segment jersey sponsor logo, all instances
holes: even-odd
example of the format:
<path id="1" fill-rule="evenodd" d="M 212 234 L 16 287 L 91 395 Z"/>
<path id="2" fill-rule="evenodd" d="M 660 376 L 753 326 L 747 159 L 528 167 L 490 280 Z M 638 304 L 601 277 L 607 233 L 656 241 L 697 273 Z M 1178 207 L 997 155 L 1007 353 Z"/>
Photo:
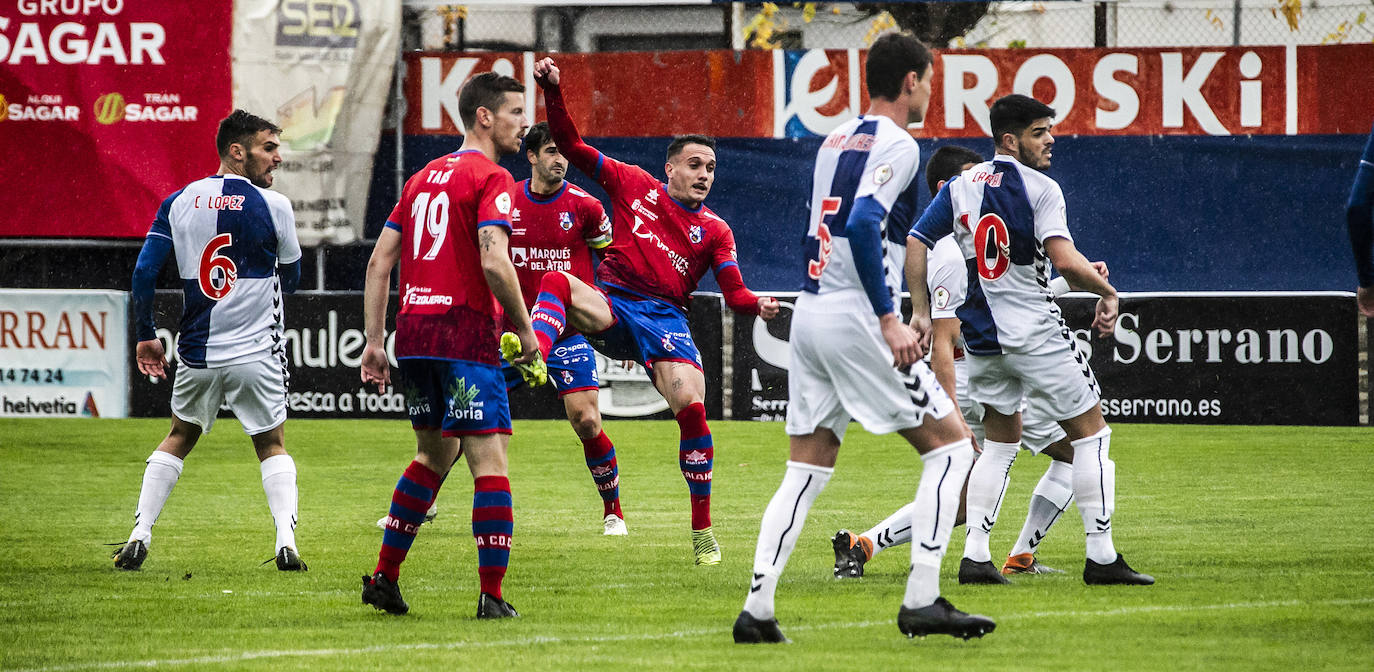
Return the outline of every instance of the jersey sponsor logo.
<path id="1" fill-rule="evenodd" d="M 658 194 L 658 190 L 656 188 L 651 190 L 646 194 L 645 198 L 649 203 L 657 205 Z"/>
<path id="2" fill-rule="evenodd" d="M 573 220 L 570 212 L 563 211 L 559 213 L 559 226 L 565 231 L 569 231 L 573 226 Z"/>
<path id="3" fill-rule="evenodd" d="M 689 232 L 689 240 L 694 244 L 700 244 L 703 237 L 702 227 L 698 225 L 691 225 Z"/>
<path id="4" fill-rule="evenodd" d="M 875 169 L 873 179 L 875 184 L 880 185 L 884 184 L 892 178 L 894 173 L 890 164 L 882 164 Z"/>
<path id="5" fill-rule="evenodd" d="M 658 215 L 650 210 L 649 208 L 642 203 L 641 199 L 635 199 L 631 205 L 631 210 L 642 215 L 652 221 L 658 221 Z"/>
<path id="6" fill-rule="evenodd" d="M 512 223 L 519 223 L 521 219 L 521 212 L 519 208 L 513 208 L 510 214 L 511 219 Z M 523 229 L 518 230 L 514 230 L 513 234 L 521 235 L 525 234 Z"/>
<path id="7" fill-rule="evenodd" d="M 453 306 L 453 297 L 447 295 L 431 294 L 432 289 L 427 287 L 412 286 L 407 288 L 406 292 L 402 298 L 402 308 L 413 306 L 431 306 L 436 305 Z"/>
<path id="8" fill-rule="evenodd" d="M 504 215 L 508 215 L 512 208 L 512 202 L 510 194 L 505 192 L 502 193 L 496 196 L 494 200 L 495 206 L 500 213 Z"/>
<path id="9" fill-rule="evenodd" d="M 666 254 L 675 270 L 685 277 L 688 273 L 688 260 L 670 248 L 652 231 L 646 226 L 640 218 L 636 216 L 632 230 L 633 234 L 642 239 L 650 240 L 658 248 Z"/>

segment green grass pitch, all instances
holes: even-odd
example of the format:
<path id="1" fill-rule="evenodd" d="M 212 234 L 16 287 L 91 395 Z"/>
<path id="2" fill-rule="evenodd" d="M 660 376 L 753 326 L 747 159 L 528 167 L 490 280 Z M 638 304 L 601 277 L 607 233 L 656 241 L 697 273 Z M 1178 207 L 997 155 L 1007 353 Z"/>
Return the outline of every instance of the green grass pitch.
<path id="1" fill-rule="evenodd" d="M 611 422 L 606 430 L 617 445 L 629 538 L 602 537 L 600 504 L 571 431 L 564 422 L 518 422 L 510 458 L 516 516 L 515 541 L 505 592 L 524 617 L 508 622 L 476 622 L 477 576 L 468 520 L 472 485 L 462 464 L 439 497 L 440 517 L 422 529 L 400 579 L 411 615 L 392 617 L 359 603 L 360 576 L 373 568 L 381 534 L 374 525 L 414 447 L 405 421 L 289 421 L 285 435 L 300 472 L 299 544 L 310 572 L 284 575 L 271 566 L 273 532 L 251 446 L 234 421 L 222 421 L 198 446 L 156 527 L 149 557 L 140 573 L 113 570 L 105 542 L 123 541 L 129 532 L 146 456 L 166 431 L 166 420 L 5 420 L 0 431 L 0 669 L 56 671 L 157 667 L 184 670 L 699 669 L 1225 670 L 1374 668 L 1374 513 L 1374 443 L 1368 428 L 1116 426 L 1112 454 L 1119 467 L 1115 542 L 1134 566 L 1158 578 L 1155 587 L 1086 587 L 1081 580 L 1083 541 L 1080 518 L 1070 510 L 1043 545 L 1040 558 L 1066 575 L 1021 577 L 1008 587 L 959 587 L 953 578 L 964 535 L 958 528 L 941 576 L 944 595 L 958 606 L 996 618 L 998 630 L 981 640 L 905 639 L 894 625 L 909 562 L 905 546 L 877 556 L 862 580 L 834 581 L 829 536 L 840 527 L 864 530 L 913 496 L 920 463 L 900 439 L 851 430 L 835 476 L 814 507 L 778 591 L 778 616 L 793 645 L 735 646 L 729 630 L 746 594 L 759 518 L 782 473 L 787 444 L 780 424 L 714 422 L 716 447 L 714 521 L 725 559 L 719 567 L 692 566 L 686 487 L 677 468 L 677 426 L 664 422 Z M 993 541 L 994 556 L 1009 549 L 1045 461 L 1022 452 Z"/>

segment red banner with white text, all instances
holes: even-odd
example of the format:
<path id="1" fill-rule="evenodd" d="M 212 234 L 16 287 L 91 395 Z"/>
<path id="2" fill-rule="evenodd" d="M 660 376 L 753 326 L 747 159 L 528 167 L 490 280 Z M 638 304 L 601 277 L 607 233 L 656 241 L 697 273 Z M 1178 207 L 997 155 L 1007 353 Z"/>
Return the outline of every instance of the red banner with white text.
<path id="1" fill-rule="evenodd" d="M 145 235 L 160 201 L 190 181 L 216 172 L 218 165 L 213 141 L 218 123 L 231 109 L 230 39 L 233 1 L 186 2 L 182 0 L 78 0 L 72 1 L 0 0 L 0 194 L 0 237 L 136 238 Z"/>
<path id="2" fill-rule="evenodd" d="M 1287 47 L 943 50 L 936 53 L 930 106 L 924 122 L 912 131 L 926 137 L 987 137 L 990 103 L 1009 93 L 1030 94 L 1057 109 L 1057 133 L 1107 136 L 1365 134 L 1374 105 L 1374 44 Z M 868 99 L 861 83 L 866 52 L 859 50 L 801 50 L 793 51 L 721 51 L 555 55 L 563 77 L 563 93 L 584 137 L 647 137 L 699 132 L 726 137 L 805 137 L 823 135 L 866 107 Z M 532 78 L 534 52 L 465 54 L 415 53 L 408 55 L 406 134 L 461 134 L 457 111 L 458 89 L 470 75 L 492 69 L 515 77 L 527 85 L 527 108 L 543 119 L 543 105 Z"/>

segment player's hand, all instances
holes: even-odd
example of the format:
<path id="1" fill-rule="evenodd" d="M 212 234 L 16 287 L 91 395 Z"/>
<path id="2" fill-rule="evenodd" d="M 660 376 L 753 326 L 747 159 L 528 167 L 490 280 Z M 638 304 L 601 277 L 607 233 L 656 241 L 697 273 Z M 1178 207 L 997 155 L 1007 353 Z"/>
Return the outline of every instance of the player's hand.
<path id="1" fill-rule="evenodd" d="M 627 360 L 629 359 L 619 361 L 618 365 L 624 370 L 628 372 L 633 370 L 635 363 L 633 360 Z"/>
<path id="2" fill-rule="evenodd" d="M 1099 298 L 1096 307 L 1092 327 L 1098 330 L 1099 334 L 1104 337 L 1109 335 L 1113 332 L 1118 315 L 1119 301 L 1116 294 Z"/>
<path id="3" fill-rule="evenodd" d="M 775 297 L 758 297 L 759 315 L 765 320 L 770 320 L 777 316 L 779 312 L 779 303 Z"/>
<path id="4" fill-rule="evenodd" d="M 511 362 L 515 364 L 524 364 L 532 362 L 539 354 L 539 345 L 532 326 L 516 332 L 520 339 L 521 345 L 521 355 Z"/>
<path id="5" fill-rule="evenodd" d="M 533 71 L 536 82 L 541 88 L 549 86 L 559 86 L 560 82 L 560 71 L 551 57 L 545 57 L 535 63 Z"/>
<path id="6" fill-rule="evenodd" d="M 1368 287 L 1358 287 L 1356 292 L 1357 296 L 1357 306 L 1361 314 L 1368 318 L 1374 318 L 1374 286 Z"/>
<path id="7" fill-rule="evenodd" d="M 166 377 L 165 368 L 167 364 L 164 347 L 160 339 L 155 338 L 150 340 L 140 341 L 136 344 L 136 362 L 140 372 L 153 378 L 161 379 Z"/>
<path id="8" fill-rule="evenodd" d="M 360 374 L 361 380 L 365 385 L 376 384 L 378 389 L 378 393 L 385 393 L 387 387 L 390 383 L 389 374 L 389 363 L 384 348 L 379 346 L 375 346 L 369 343 L 365 347 L 360 359 Z"/>
<path id="9" fill-rule="evenodd" d="M 1094 261 L 1090 263 L 1094 271 L 1096 271 L 1101 278 L 1105 280 L 1109 279 L 1109 270 L 1107 264 L 1103 261 Z"/>
<path id="10" fill-rule="evenodd" d="M 899 369 L 903 369 L 909 366 L 919 359 L 923 354 L 917 333 L 904 323 L 892 312 L 880 318 L 880 328 L 884 339 L 894 354 L 894 366 Z"/>
<path id="11" fill-rule="evenodd" d="M 928 315 L 913 315 L 909 325 L 912 330 L 916 333 L 920 344 L 921 351 L 918 357 L 923 356 L 926 351 L 930 349 L 933 333 L 932 319 Z"/>

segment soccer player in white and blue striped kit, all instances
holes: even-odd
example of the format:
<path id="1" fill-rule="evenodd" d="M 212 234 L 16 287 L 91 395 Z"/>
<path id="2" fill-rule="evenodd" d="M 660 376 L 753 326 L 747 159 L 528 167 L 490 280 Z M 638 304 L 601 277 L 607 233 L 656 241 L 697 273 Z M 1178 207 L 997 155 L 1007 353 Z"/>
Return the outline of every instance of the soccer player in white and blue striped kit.
<path id="1" fill-rule="evenodd" d="M 789 400 L 786 427 L 791 455 L 782 482 L 762 516 L 750 591 L 732 631 L 736 643 L 787 642 L 774 615 L 774 594 L 781 573 L 797 541 L 812 503 L 831 477 L 843 435 L 852 418 L 874 434 L 898 432 L 918 450 L 924 465 L 915 497 L 911 572 L 898 617 L 899 630 L 909 636 L 941 633 L 970 639 L 994 630 L 993 620 L 961 612 L 939 595 L 939 570 L 952 530 L 960 493 L 974 456 L 968 429 L 951 399 L 922 361 L 918 336 L 899 315 L 906 218 L 892 219 L 891 212 L 910 208 L 918 194 L 919 149 L 906 126 L 925 117 L 934 67 L 930 51 L 911 35 L 892 33 L 877 39 L 869 51 L 865 77 L 871 100 L 868 112 L 833 131 L 819 148 L 814 171 L 802 291 L 795 306 L 790 337 Z"/>
<path id="2" fill-rule="evenodd" d="M 260 463 L 263 486 L 276 529 L 275 562 L 280 571 L 306 570 L 298 554 L 294 533 L 298 496 L 295 464 L 283 447 L 288 378 L 282 317 L 282 292 L 293 293 L 300 281 L 300 252 L 291 203 L 284 195 L 268 190 L 274 180 L 271 173 L 281 162 L 279 128 L 269 121 L 238 109 L 220 122 L 215 142 L 221 162 L 218 174 L 192 182 L 165 199 L 158 210 L 137 261 L 132 283 L 138 371 L 156 378 L 165 377 L 165 350 L 157 336 L 152 306 L 155 281 L 169 254 L 174 256 L 183 287 L 184 303 L 177 346 L 178 364 L 171 401 L 172 428 L 147 461 L 132 533 L 114 556 L 115 568 L 139 570 L 152 540 L 151 531 L 202 432 L 209 432 L 222 403 L 226 402 L 251 438 Z"/>
<path id="3" fill-rule="evenodd" d="M 1154 578 L 1131 569 L 1113 545 L 1111 527 L 1115 503 L 1115 465 L 1109 458 L 1111 431 L 1102 416 L 1099 387 L 1087 361 L 1061 317 L 1048 285 L 1050 263 L 1073 286 L 1099 295 L 1093 324 L 1103 335 L 1112 332 L 1119 308 L 1116 290 L 1075 247 L 1068 229 L 1063 194 L 1057 182 L 1040 171 L 1049 168 L 1054 140 L 1051 130 L 1055 110 L 1028 96 L 1014 94 L 997 99 L 989 113 L 997 156 L 964 172 L 944 185 L 909 234 L 906 270 L 913 306 L 912 326 L 920 333 L 930 332 L 930 310 L 926 272 L 927 250 L 952 232 L 968 265 L 967 299 L 957 312 L 969 360 L 969 397 L 984 406 L 985 450 L 1014 454 L 1022 438 L 1020 407 L 1023 395 L 1065 430 L 1073 447 L 1072 489 L 1086 530 L 1085 583 L 1152 585 Z"/>

